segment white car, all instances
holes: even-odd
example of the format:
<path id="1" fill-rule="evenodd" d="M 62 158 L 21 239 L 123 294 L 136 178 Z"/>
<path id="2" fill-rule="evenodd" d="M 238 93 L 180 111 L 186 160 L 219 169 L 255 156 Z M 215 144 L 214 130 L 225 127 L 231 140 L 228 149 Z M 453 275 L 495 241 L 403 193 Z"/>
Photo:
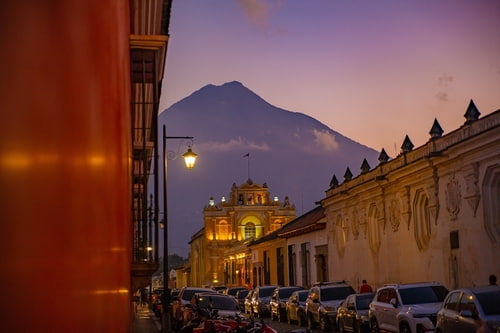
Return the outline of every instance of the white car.
<path id="1" fill-rule="evenodd" d="M 369 307 L 369 314 L 370 328 L 372 333 L 376 333 L 380 331 L 385 331 L 397 333 L 408 333 L 431 332 L 435 331 L 436 320 L 437 314 L 448 292 L 444 286 L 436 282 L 429 282 L 425 283 L 403 284 L 394 284 L 386 285 L 378 289 L 374 298 Z"/>

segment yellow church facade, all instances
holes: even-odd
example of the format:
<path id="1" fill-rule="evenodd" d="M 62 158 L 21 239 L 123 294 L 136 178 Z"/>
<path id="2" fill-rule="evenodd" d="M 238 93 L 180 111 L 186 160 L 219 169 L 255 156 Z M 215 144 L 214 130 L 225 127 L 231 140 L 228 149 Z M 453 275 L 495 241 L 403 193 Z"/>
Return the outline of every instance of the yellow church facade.
<path id="1" fill-rule="evenodd" d="M 231 286 L 252 285 L 259 272 L 258 265 L 252 256 L 247 244 L 272 232 L 279 229 L 295 218 L 296 214 L 295 206 L 290 203 L 287 196 L 282 201 L 277 197 L 271 197 L 267 183 L 260 185 L 249 179 L 238 187 L 234 182 L 228 197 L 222 197 L 217 203 L 212 197 L 204 208 L 204 227 L 192 237 L 190 244 L 191 250 L 190 257 L 191 279 L 190 284 L 194 286 L 211 286 L 222 285 Z"/>

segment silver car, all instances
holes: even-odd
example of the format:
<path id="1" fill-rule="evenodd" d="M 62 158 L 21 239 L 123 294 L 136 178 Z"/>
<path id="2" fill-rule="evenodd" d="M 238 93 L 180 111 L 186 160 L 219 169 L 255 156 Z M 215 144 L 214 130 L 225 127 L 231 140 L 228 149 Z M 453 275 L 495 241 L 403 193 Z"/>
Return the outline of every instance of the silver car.
<path id="1" fill-rule="evenodd" d="M 436 331 L 442 333 L 462 333 L 489 332 L 496 333 L 500 332 L 500 286 L 490 286 L 467 288 L 453 290 L 449 292 L 444 301 L 442 306 L 437 315 L 437 323 Z"/>

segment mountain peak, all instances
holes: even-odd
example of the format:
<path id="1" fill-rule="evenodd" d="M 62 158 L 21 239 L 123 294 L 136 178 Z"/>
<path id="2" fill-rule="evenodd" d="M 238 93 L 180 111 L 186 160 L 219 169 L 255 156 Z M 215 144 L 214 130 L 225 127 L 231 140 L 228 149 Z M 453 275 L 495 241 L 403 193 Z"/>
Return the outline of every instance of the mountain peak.
<path id="1" fill-rule="evenodd" d="M 188 105 L 195 101 L 198 104 L 203 104 L 207 106 L 217 105 L 220 109 L 222 103 L 226 105 L 226 107 L 230 105 L 243 105 L 256 107 L 260 108 L 269 104 L 263 99 L 248 88 L 238 81 L 230 81 L 221 85 L 207 84 L 187 97 L 172 105 L 172 109 L 179 109 L 189 108 Z"/>

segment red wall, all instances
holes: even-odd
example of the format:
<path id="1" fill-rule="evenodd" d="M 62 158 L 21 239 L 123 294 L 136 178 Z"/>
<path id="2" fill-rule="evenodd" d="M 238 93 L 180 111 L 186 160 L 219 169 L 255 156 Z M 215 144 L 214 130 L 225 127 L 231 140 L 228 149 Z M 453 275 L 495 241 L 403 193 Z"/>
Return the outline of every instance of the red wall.
<path id="1" fill-rule="evenodd" d="M 0 176 L 1 202 L 0 283 L 2 294 L 0 332 L 128 332 L 131 321 L 129 288 L 130 284 L 130 173 L 129 34 L 128 1 L 112 0 L 62 0 L 58 1 L 22 0 L 8 0 L 0 3 L 0 113 Z"/>

